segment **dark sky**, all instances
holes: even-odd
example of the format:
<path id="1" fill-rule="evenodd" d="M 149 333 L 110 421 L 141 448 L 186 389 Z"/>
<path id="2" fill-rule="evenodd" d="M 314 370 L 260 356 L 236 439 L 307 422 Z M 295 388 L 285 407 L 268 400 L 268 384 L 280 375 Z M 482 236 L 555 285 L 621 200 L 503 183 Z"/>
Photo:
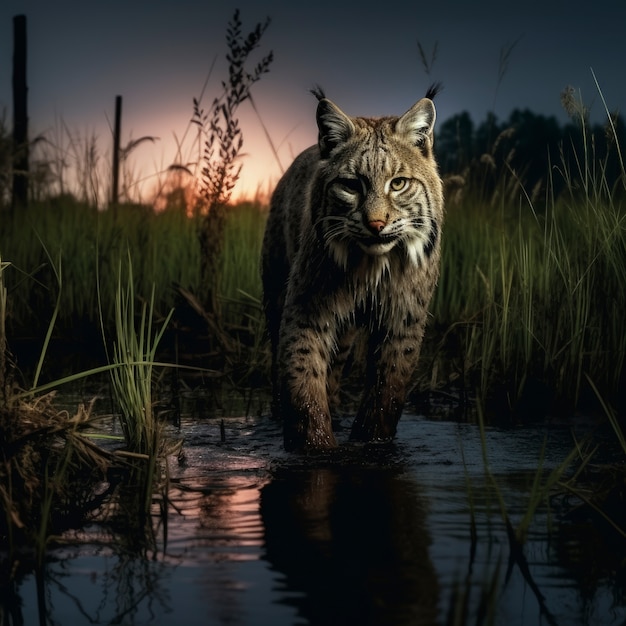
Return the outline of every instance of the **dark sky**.
<path id="1" fill-rule="evenodd" d="M 317 83 L 323 86 L 328 96 L 350 115 L 401 114 L 423 95 L 430 81 L 443 81 L 445 88 L 436 101 L 440 121 L 467 109 L 477 123 L 490 111 L 505 119 L 515 106 L 564 119 L 558 95 L 568 84 L 579 90 L 597 122 L 603 120 L 603 108 L 591 74 L 593 68 L 610 110 L 625 110 L 626 2 L 617 0 L 555 2 L 532 0 L 517 5 L 503 0 L 415 2 L 384 0 L 377 4 L 322 0 L 312 2 L 243 0 L 218 2 L 109 0 L 105 2 L 66 0 L 1 0 L 0 5 L 0 105 L 11 119 L 11 70 L 13 15 L 26 14 L 28 22 L 28 62 L 29 110 L 32 134 L 45 132 L 49 138 L 58 137 L 62 123 L 78 135 L 98 134 L 103 155 L 110 150 L 110 125 L 117 93 L 124 97 L 123 132 L 126 140 L 150 134 L 161 139 L 136 150 L 142 174 L 148 175 L 176 160 L 176 139 L 182 142 L 192 111 L 192 97 L 199 95 L 213 62 L 218 58 L 206 92 L 208 104 L 225 74 L 225 28 L 237 6 L 240 10 L 246 32 L 269 16 L 272 23 L 263 38 L 261 54 L 273 49 L 275 57 L 271 70 L 255 88 L 255 100 L 261 120 L 277 146 L 283 167 L 295 154 L 315 140 L 314 99 L 307 90 Z M 244 166 L 244 184 L 249 190 L 259 183 L 277 179 L 280 172 L 255 112 L 247 104 L 241 111 L 247 156 Z M 429 77 L 420 62 L 418 40 L 429 55 L 436 43 L 438 52 Z M 506 71 L 499 82 L 501 52 L 510 49 Z"/>

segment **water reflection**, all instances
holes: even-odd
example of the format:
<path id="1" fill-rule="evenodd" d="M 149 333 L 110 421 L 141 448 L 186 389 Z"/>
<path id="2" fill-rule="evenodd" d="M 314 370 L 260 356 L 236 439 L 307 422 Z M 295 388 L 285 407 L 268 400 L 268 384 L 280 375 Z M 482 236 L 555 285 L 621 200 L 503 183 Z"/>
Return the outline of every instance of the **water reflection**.
<path id="1" fill-rule="evenodd" d="M 429 537 L 425 527 L 426 515 L 425 504 L 419 486 L 399 467 L 366 467 L 330 464 L 325 466 L 280 469 L 261 493 L 261 513 L 265 528 L 265 558 L 283 575 L 279 590 L 279 602 L 294 606 L 307 623 L 324 625 L 353 624 L 371 625 L 382 624 L 436 624 L 439 591 L 437 576 L 429 555 Z"/>
<path id="2" fill-rule="evenodd" d="M 517 562 L 508 571 L 510 548 L 496 493 L 485 475 L 480 434 L 473 425 L 439 422 L 406 416 L 394 446 L 373 448 L 346 445 L 325 457 L 301 458 L 283 453 L 280 431 L 270 420 L 227 419 L 225 443 L 220 441 L 219 424 L 197 420 L 184 424 L 186 461 L 172 461 L 167 518 L 161 517 L 155 504 L 152 529 L 147 529 L 133 510 L 133 492 L 119 492 L 102 526 L 92 524 L 67 535 L 49 553 L 41 579 L 36 579 L 24 562 L 14 574 L 14 583 L 0 589 L 0 624 L 10 626 L 29 624 L 122 624 L 126 626 L 283 625 L 416 625 L 444 624 L 453 607 L 468 624 L 490 623 L 484 607 L 494 611 L 493 623 L 520 626 L 548 624 L 625 626 L 624 546 L 593 518 L 561 515 L 572 508 L 558 498 L 535 514 L 523 552 L 529 572 L 542 597 L 533 593 Z M 490 463 L 512 524 L 523 520 L 545 435 L 536 429 L 489 429 L 486 434 Z M 568 430 L 551 432 L 543 457 L 546 472 L 559 465 L 572 448 Z M 476 537 L 472 540 L 469 526 L 473 514 Z M 485 589 L 494 601 L 484 606 Z"/>
<path id="3" fill-rule="evenodd" d="M 52 625 L 68 623 L 64 620 L 71 615 L 71 623 L 105 624 L 141 624 L 146 615 L 162 615 L 171 612 L 172 600 L 168 581 L 170 577 L 165 563 L 128 554 L 119 554 L 105 559 L 106 565 L 103 570 L 102 563 L 93 563 L 94 568 L 89 575 L 83 570 L 82 575 L 88 578 L 82 585 L 76 585 L 76 563 L 66 559 L 47 564 L 45 570 L 46 606 L 46 619 L 40 623 Z M 83 567 L 88 565 L 89 559 L 81 559 Z"/>

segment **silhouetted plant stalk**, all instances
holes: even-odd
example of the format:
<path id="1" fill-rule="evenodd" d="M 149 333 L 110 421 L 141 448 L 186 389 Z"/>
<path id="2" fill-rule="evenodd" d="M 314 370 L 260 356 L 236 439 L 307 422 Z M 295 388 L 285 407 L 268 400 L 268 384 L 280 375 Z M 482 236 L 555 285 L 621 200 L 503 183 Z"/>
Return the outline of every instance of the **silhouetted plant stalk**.
<path id="1" fill-rule="evenodd" d="M 247 36 L 243 36 L 240 15 L 237 9 L 227 29 L 228 53 L 226 57 L 229 63 L 228 80 L 222 82 L 223 93 L 214 99 L 208 112 L 202 109 L 199 100 L 194 97 L 192 122 L 197 125 L 203 143 L 200 196 L 202 218 L 200 222 L 201 266 L 202 287 L 207 291 L 203 299 L 208 312 L 213 313 L 217 311 L 217 300 L 219 268 L 225 221 L 225 210 L 242 168 L 239 158 L 243 144 L 243 136 L 237 116 L 238 106 L 250 98 L 252 86 L 268 71 L 273 59 L 273 52 L 262 58 L 250 72 L 245 68 L 251 54 L 260 44 L 261 39 L 269 24 L 269 19 L 257 25 Z"/>

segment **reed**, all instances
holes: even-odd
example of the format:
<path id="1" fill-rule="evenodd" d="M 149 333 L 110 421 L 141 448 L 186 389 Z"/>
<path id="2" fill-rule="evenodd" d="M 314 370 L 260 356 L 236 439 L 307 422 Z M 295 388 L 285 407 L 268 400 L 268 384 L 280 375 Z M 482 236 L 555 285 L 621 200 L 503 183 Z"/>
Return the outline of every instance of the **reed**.
<path id="1" fill-rule="evenodd" d="M 148 455 L 156 451 L 155 443 L 158 439 L 158 429 L 152 406 L 153 365 L 157 347 L 169 320 L 172 312 L 168 314 L 160 330 L 153 333 L 154 299 L 154 288 L 149 301 L 142 301 L 139 314 L 135 309 L 136 294 L 134 290 L 132 262 L 129 256 L 127 268 L 127 280 L 125 285 L 122 276 L 123 272 L 121 262 L 118 271 L 118 287 L 115 300 L 115 327 L 116 333 L 111 360 L 117 367 L 111 370 L 112 389 L 120 409 L 120 424 L 127 445 L 132 451 Z"/>
<path id="2" fill-rule="evenodd" d="M 137 312 L 135 306 L 137 299 L 135 291 L 132 261 L 129 253 L 125 270 L 126 281 L 123 277 L 124 271 L 121 262 L 118 268 L 118 283 L 115 301 L 115 338 L 110 359 L 114 367 L 110 371 L 113 395 L 119 408 L 119 421 L 126 445 L 128 458 L 138 462 L 139 468 L 134 475 L 141 492 L 143 505 L 138 509 L 145 515 L 149 514 L 155 487 L 166 472 L 160 472 L 161 464 L 166 462 L 165 457 L 176 450 L 176 445 L 168 445 L 168 439 L 163 432 L 163 424 L 155 414 L 153 397 L 154 373 L 157 349 L 172 315 L 172 310 L 164 317 L 160 329 L 153 328 L 155 312 L 154 287 L 149 300 L 141 301 L 141 310 Z"/>

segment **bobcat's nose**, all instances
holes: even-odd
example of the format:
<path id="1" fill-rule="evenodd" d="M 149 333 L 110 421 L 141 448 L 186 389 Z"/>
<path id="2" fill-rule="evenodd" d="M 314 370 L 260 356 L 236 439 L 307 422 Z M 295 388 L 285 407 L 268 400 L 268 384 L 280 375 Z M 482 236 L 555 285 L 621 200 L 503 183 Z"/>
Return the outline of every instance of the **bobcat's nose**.
<path id="1" fill-rule="evenodd" d="M 386 222 L 382 220 L 372 220 L 367 223 L 368 228 L 375 234 L 380 234 L 384 227 L 386 226 Z"/>

